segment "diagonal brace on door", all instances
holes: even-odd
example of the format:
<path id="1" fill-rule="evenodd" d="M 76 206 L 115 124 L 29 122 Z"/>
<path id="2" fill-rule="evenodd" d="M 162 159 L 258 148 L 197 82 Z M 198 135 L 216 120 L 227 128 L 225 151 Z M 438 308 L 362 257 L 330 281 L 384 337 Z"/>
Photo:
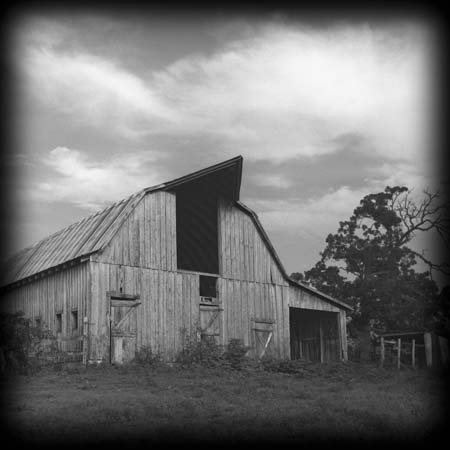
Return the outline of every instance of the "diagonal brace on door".
<path id="1" fill-rule="evenodd" d="M 259 358 L 262 358 L 264 355 L 269 345 L 273 335 L 273 333 L 274 332 L 270 331 L 264 346 L 262 350 L 260 356 L 259 354 Z"/>
<path id="2" fill-rule="evenodd" d="M 124 323 L 129 316 L 130 316 L 133 311 L 134 308 L 140 304 L 141 303 L 135 303 L 134 305 L 130 307 L 130 308 L 118 323 L 116 324 L 115 325 L 116 328 L 120 328 Z"/>
<path id="3" fill-rule="evenodd" d="M 219 308 L 215 310 L 211 316 L 209 321 L 205 327 L 203 328 L 199 327 L 201 332 L 203 333 L 212 325 L 215 320 L 219 315 L 220 312 L 224 310 L 221 308 Z"/>

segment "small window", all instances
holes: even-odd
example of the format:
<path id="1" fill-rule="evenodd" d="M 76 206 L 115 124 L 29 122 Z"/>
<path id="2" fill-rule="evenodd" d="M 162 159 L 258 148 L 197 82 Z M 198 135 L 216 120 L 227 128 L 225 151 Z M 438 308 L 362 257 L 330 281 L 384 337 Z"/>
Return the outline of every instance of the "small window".
<path id="1" fill-rule="evenodd" d="M 216 285 L 217 278 L 208 276 L 200 275 L 200 297 L 204 297 L 217 298 Z"/>
<path id="2" fill-rule="evenodd" d="M 78 311 L 76 310 L 72 310 L 71 315 L 71 327 L 72 331 L 76 331 L 78 328 Z"/>
<path id="3" fill-rule="evenodd" d="M 56 331 L 57 333 L 61 333 L 62 331 L 62 314 L 61 312 L 56 314 Z"/>

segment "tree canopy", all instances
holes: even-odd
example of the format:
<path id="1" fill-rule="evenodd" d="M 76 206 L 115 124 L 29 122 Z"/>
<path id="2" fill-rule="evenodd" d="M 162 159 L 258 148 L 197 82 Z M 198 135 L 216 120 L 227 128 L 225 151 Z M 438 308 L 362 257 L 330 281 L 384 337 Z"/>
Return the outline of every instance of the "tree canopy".
<path id="1" fill-rule="evenodd" d="M 380 326 L 391 330 L 420 329 L 427 326 L 430 319 L 428 312 L 432 311 L 438 295 L 438 287 L 431 277 L 431 270 L 449 271 L 449 266 L 445 263 L 435 263 L 409 246 L 416 233 L 433 230 L 439 234 L 448 246 L 448 224 L 447 203 L 440 192 L 432 193 L 425 191 L 423 200 L 419 203 L 413 202 L 409 188 L 397 186 L 388 187 L 382 192 L 366 195 L 354 210 L 349 220 L 340 222 L 337 233 L 327 235 L 325 249 L 320 253 L 321 258 L 314 267 L 303 273 L 295 273 L 291 276 L 351 305 L 355 309 L 351 315 L 354 325 L 365 325 L 372 319 L 378 322 Z M 428 264 L 429 270 L 422 273 L 416 272 L 415 267 L 418 259 Z"/>

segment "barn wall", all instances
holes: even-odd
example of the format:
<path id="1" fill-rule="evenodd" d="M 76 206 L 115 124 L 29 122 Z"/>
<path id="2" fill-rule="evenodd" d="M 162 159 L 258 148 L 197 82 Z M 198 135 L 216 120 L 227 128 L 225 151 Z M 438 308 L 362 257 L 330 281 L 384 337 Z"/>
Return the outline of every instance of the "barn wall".
<path id="1" fill-rule="evenodd" d="M 223 328 L 222 343 L 226 344 L 232 339 L 242 339 L 245 345 L 255 347 L 255 319 L 273 321 L 273 337 L 268 348 L 268 353 L 281 358 L 289 357 L 289 321 L 288 298 L 288 287 L 266 283 L 259 283 L 248 281 L 232 280 L 220 278 L 218 282 L 219 299 L 221 300 L 224 309 L 223 314 Z"/>
<path id="2" fill-rule="evenodd" d="M 174 193 L 161 191 L 146 194 L 137 205 L 108 245 L 101 253 L 95 257 L 95 261 L 108 263 L 139 267 L 144 267 L 172 271 L 176 270 L 177 265 L 176 252 L 176 198 Z"/>
<path id="3" fill-rule="evenodd" d="M 109 354 L 109 343 L 106 296 L 108 291 L 114 291 L 132 295 L 139 295 L 141 303 L 138 312 L 138 324 L 137 347 L 150 346 L 153 352 L 163 352 L 165 357 L 170 360 L 174 358 L 177 351 L 181 348 L 182 328 L 186 329 L 187 334 L 196 331 L 196 322 L 198 318 L 198 302 L 199 296 L 198 275 L 194 274 L 92 262 L 92 300 L 91 317 L 93 325 L 90 330 L 90 359 L 107 359 Z"/>
<path id="4" fill-rule="evenodd" d="M 135 208 L 114 237 L 112 241 L 103 252 L 95 257 L 96 261 L 106 263 L 173 271 L 177 271 L 176 224 L 176 193 L 159 191 L 146 195 Z M 218 210 L 219 235 L 218 239 L 219 253 L 219 272 L 222 277 L 231 279 L 287 285 L 281 272 L 250 216 L 226 200 L 220 199 Z"/>
<path id="5" fill-rule="evenodd" d="M 108 290 L 133 295 L 139 295 L 141 303 L 138 313 L 138 324 L 137 347 L 150 346 L 152 350 L 163 353 L 166 359 L 173 360 L 183 345 L 183 329 L 186 336 L 196 336 L 199 320 L 199 274 L 187 272 L 176 272 L 92 262 L 92 300 L 90 338 L 90 359 L 94 360 L 107 359 L 109 354 L 109 342 L 106 299 Z M 254 324 L 253 319 L 271 319 L 275 321 L 270 351 L 275 355 L 282 357 L 289 357 L 289 335 L 288 288 L 283 286 L 218 278 L 218 298 L 223 309 L 220 314 L 221 332 L 218 343 L 225 344 L 232 338 L 242 339 L 246 345 L 252 345 L 254 340 L 252 328 Z"/>
<path id="6" fill-rule="evenodd" d="M 70 317 L 72 309 L 78 309 L 78 331 L 82 332 L 83 319 L 87 314 L 87 309 L 90 293 L 90 278 L 89 263 L 86 262 L 64 270 L 57 271 L 15 288 L 2 294 L 2 310 L 10 313 L 22 311 L 26 317 L 32 319 L 40 317 L 42 324 L 47 325 L 52 333 L 56 335 L 56 313 L 62 312 L 62 336 L 71 335 L 70 324 Z"/>
<path id="7" fill-rule="evenodd" d="M 299 287 L 293 286 L 289 286 L 289 306 L 292 307 L 303 308 L 307 309 L 320 310 L 334 312 L 338 312 L 341 310 L 336 306 L 335 306 Z"/>
<path id="8" fill-rule="evenodd" d="M 219 217 L 219 261 L 220 273 L 223 277 L 232 279 L 277 284 L 287 286 L 282 273 L 276 264 L 267 246 L 262 238 L 251 217 L 240 209 L 229 202 L 225 200 L 221 199 L 219 203 L 218 213 Z"/>

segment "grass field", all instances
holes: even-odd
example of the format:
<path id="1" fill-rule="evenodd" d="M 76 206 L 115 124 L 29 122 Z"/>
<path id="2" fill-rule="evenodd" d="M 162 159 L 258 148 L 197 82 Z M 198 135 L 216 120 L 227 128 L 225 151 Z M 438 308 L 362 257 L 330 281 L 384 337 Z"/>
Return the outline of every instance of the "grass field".
<path id="1" fill-rule="evenodd" d="M 231 440 L 266 441 L 271 440 L 333 440 L 366 442 L 376 440 L 425 441 L 431 438 L 443 412 L 443 379 L 427 371 L 391 370 L 353 363 L 339 364 L 311 364 L 299 363 L 287 365 L 283 370 L 291 373 L 275 372 L 254 368 L 239 370 L 197 367 L 186 368 L 162 366 L 154 367 L 66 367 L 59 370 L 47 369 L 30 376 L 19 376 L 12 380 L 3 380 L 4 398 L 4 418 L 13 438 L 30 443 L 74 443 L 162 441 L 184 441 L 202 439 L 223 442 Z"/>

